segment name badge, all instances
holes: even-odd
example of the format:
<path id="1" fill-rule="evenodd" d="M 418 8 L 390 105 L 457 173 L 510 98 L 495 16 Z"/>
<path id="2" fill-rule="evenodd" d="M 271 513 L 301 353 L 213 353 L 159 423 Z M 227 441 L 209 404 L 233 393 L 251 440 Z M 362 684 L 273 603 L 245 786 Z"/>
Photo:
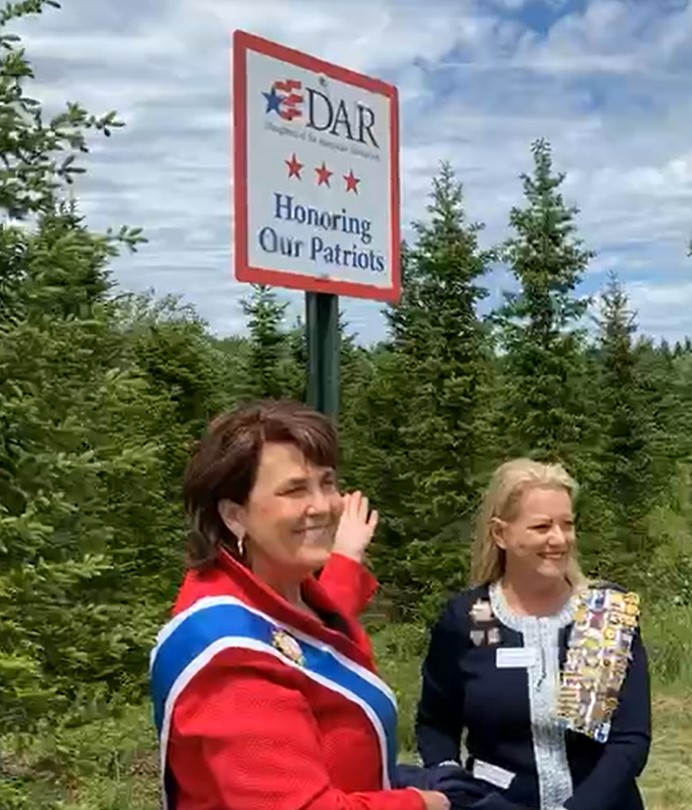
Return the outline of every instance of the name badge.
<path id="1" fill-rule="evenodd" d="M 515 774 L 500 767 L 480 760 L 474 760 L 472 773 L 475 778 L 489 783 L 504 790 L 509 788 L 515 776 Z"/>
<path id="2" fill-rule="evenodd" d="M 537 650 L 533 647 L 518 647 L 514 648 L 497 648 L 496 665 L 498 669 L 511 668 L 527 668 L 534 664 L 537 660 Z"/>

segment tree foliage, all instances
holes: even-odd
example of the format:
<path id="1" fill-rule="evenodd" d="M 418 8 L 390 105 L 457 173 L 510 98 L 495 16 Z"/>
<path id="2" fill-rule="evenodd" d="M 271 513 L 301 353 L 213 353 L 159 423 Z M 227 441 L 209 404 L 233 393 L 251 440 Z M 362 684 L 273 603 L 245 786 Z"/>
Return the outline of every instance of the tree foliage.
<path id="1" fill-rule="evenodd" d="M 658 494 L 651 445 L 652 428 L 639 381 L 634 336 L 637 330 L 635 315 L 629 308 L 626 292 L 616 277 L 611 274 L 609 284 L 602 294 L 598 341 L 600 377 L 599 384 L 600 420 L 602 435 L 599 456 L 600 491 L 611 508 L 613 545 L 609 549 L 622 567 L 643 561 L 649 550 L 646 519 Z"/>
<path id="2" fill-rule="evenodd" d="M 522 176 L 525 206 L 512 208 L 510 224 L 515 233 L 504 246 L 504 257 L 519 287 L 518 291 L 505 293 L 505 305 L 496 315 L 503 352 L 503 367 L 505 416 L 502 425 L 510 453 L 558 458 L 569 463 L 575 459 L 587 436 L 589 427 L 584 399 L 583 332 L 579 324 L 588 307 L 588 300 L 577 296 L 576 291 L 592 255 L 576 236 L 576 208 L 566 204 L 560 191 L 565 175 L 553 171 L 551 148 L 545 140 L 537 140 L 532 147 L 534 171 Z"/>
<path id="3" fill-rule="evenodd" d="M 449 163 L 443 163 L 439 175 L 434 179 L 426 221 L 415 224 L 416 244 L 404 250 L 404 290 L 401 302 L 386 313 L 391 335 L 392 368 L 402 381 L 390 388 L 390 398 L 405 398 L 405 412 L 401 414 L 395 450 L 397 497 L 404 497 L 407 507 L 397 526 L 395 548 L 398 553 L 391 568 L 400 580 L 405 577 L 412 594 L 426 589 L 452 567 L 461 575 L 465 569 L 458 534 L 463 531 L 478 494 L 479 478 L 487 447 L 484 416 L 488 391 L 490 357 L 487 330 L 476 309 L 488 293 L 482 282 L 493 254 L 478 247 L 480 225 L 467 222 L 462 189 Z M 397 409 L 392 401 L 387 412 Z"/>

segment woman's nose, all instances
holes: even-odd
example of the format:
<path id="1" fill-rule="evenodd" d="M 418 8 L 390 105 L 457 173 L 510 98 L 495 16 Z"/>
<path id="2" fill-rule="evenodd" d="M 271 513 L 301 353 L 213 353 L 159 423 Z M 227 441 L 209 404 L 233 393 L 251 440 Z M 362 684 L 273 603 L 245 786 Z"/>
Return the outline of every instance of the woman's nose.
<path id="1" fill-rule="evenodd" d="M 563 546 L 566 542 L 566 538 L 565 534 L 559 525 L 555 525 L 551 531 L 550 536 L 550 542 L 556 545 Z"/>
<path id="2" fill-rule="evenodd" d="M 319 487 L 309 492 L 309 501 L 307 509 L 308 514 L 320 514 L 330 512 L 330 500 L 326 493 Z"/>

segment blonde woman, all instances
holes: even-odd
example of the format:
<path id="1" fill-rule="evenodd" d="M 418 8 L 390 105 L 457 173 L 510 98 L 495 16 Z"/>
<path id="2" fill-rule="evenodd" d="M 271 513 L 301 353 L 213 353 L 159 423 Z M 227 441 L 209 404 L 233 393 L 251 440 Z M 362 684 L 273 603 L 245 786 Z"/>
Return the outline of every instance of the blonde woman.
<path id="1" fill-rule="evenodd" d="M 465 731 L 467 756 L 464 762 L 480 797 L 468 807 L 544 810 L 643 810 L 643 805 L 636 781 L 647 760 L 650 743 L 650 697 L 647 659 L 638 628 L 639 596 L 607 583 L 588 583 L 578 566 L 573 509 L 578 486 L 562 467 L 520 458 L 504 464 L 495 472 L 484 499 L 472 558 L 472 587 L 451 599 L 435 624 L 423 669 L 423 682 L 416 723 L 418 750 L 426 766 L 461 760 L 460 741 Z"/>

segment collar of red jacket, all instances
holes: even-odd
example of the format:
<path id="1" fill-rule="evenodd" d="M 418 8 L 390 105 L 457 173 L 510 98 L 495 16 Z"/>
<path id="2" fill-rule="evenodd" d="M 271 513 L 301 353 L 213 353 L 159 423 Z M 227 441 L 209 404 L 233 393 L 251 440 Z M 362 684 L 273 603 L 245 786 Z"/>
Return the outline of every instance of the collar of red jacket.
<path id="1" fill-rule="evenodd" d="M 292 604 L 258 577 L 246 566 L 239 562 L 226 550 L 222 548 L 218 552 L 217 561 L 218 567 L 253 604 L 273 616 L 277 616 L 277 611 L 288 618 L 280 620 L 293 622 L 297 619 L 309 618 L 311 624 L 322 624 Z M 303 598 L 309 606 L 319 612 L 333 613 L 338 610 L 321 587 L 318 580 L 313 574 L 303 580 L 301 590 Z"/>
<path id="2" fill-rule="evenodd" d="M 304 580 L 302 587 L 303 598 L 316 611 L 323 614 L 336 613 L 343 619 L 347 632 L 341 632 L 327 626 L 316 618 L 294 606 L 224 550 L 220 549 L 214 564 L 205 569 L 188 571 L 181 586 L 173 611 L 174 615 L 186 609 L 201 598 L 219 596 L 234 596 L 247 605 L 261 611 L 277 623 L 294 629 L 330 644 L 343 653 L 361 662 L 364 666 L 370 666 L 370 649 L 366 634 L 356 621 L 342 612 L 321 586 L 316 576 L 312 575 Z"/>
<path id="3" fill-rule="evenodd" d="M 325 629 L 321 622 L 293 605 L 241 563 L 236 560 L 224 549 L 219 549 L 215 563 L 205 569 L 188 571 L 179 592 L 173 612 L 178 613 L 206 596 L 235 596 L 245 603 L 257 608 L 279 622 L 290 625 L 309 634 L 322 636 Z M 307 576 L 303 582 L 302 589 L 304 600 L 319 613 L 340 613 L 337 607 L 325 592 L 315 576 Z"/>

